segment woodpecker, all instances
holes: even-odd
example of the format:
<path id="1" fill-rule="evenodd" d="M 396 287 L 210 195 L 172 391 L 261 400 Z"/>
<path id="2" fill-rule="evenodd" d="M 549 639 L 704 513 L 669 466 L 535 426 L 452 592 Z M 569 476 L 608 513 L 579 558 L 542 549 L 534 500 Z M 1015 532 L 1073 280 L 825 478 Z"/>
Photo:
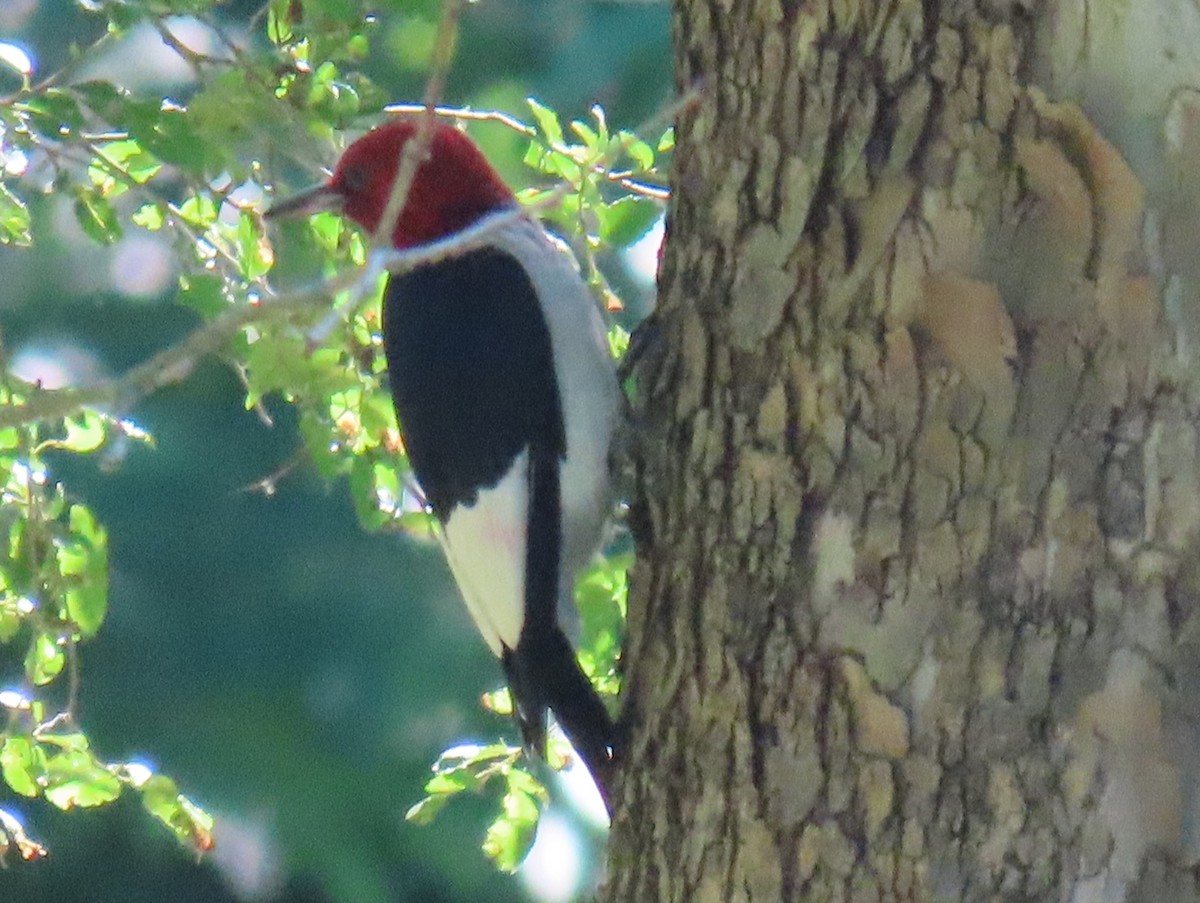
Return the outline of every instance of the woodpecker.
<path id="1" fill-rule="evenodd" d="M 558 623 L 558 604 L 571 597 L 576 576 L 596 552 L 611 504 L 608 454 L 618 409 L 618 385 L 600 314 L 574 263 L 534 219 L 517 211 L 518 201 L 474 143 L 454 126 L 433 122 L 426 159 L 419 165 L 390 239 L 397 249 L 410 249 L 452 237 L 497 215 L 497 226 L 484 232 L 481 244 L 389 278 L 382 301 L 383 340 L 392 399 L 413 474 L 437 522 L 446 558 L 472 619 L 504 669 L 526 750 L 544 757 L 547 708 L 552 711 L 604 795 L 612 755 L 613 724 Z M 390 196 L 402 151 L 419 129 L 414 117 L 398 117 L 364 135 L 346 149 L 328 182 L 271 208 L 267 216 L 281 217 L 335 210 L 374 234 Z"/>

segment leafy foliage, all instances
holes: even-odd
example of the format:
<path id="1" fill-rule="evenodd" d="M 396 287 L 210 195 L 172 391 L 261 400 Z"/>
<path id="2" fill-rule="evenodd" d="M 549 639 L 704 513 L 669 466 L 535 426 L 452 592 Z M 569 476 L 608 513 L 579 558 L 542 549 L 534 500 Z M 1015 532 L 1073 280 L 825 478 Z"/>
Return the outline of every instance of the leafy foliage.
<path id="1" fill-rule="evenodd" d="M 0 496 L 0 529 L 7 538 L 5 555 L 0 564 L 0 640 L 9 648 L 25 650 L 21 660 L 25 689 L 0 691 L 0 705 L 7 713 L 7 726 L 0 733 L 0 775 L 11 790 L 24 797 L 43 799 L 61 810 L 102 805 L 115 800 L 127 788 L 141 792 L 147 809 L 198 852 L 212 846 L 212 819 L 179 792 L 148 794 L 146 789 L 171 780 L 134 764 L 104 762 L 94 754 L 88 737 L 76 727 L 72 704 L 78 691 L 76 670 L 70 666 L 76 644 L 95 635 L 103 623 L 107 608 L 107 535 L 86 506 L 69 499 L 63 486 L 50 477 L 44 458 L 55 452 L 92 454 L 103 446 L 109 433 L 139 435 L 132 425 L 108 420 L 92 410 L 55 422 L 34 422 L 0 431 L 0 468 L 4 481 Z M 14 846 L 24 859 L 37 858 L 45 851 L 10 825 L 4 828 L 0 850 Z M 0 398 L 8 406 L 23 401 L 14 389 L 4 388 Z M 55 693 L 65 681 L 65 693 Z"/>
<path id="2" fill-rule="evenodd" d="M 378 301 L 381 282 L 367 266 L 366 238 L 337 216 L 321 215 L 268 235 L 261 216 L 268 196 L 312 177 L 344 144 L 343 132 L 361 130 L 378 121 L 386 96 L 367 74 L 378 23 L 362 3 L 268 0 L 253 42 L 236 39 L 223 28 L 211 0 L 102 0 L 85 6 L 105 24 L 93 51 L 148 23 L 198 75 L 196 90 L 185 100 L 141 93 L 105 80 L 73 80 L 71 70 L 37 83 L 22 71 L 20 88 L 0 100 L 0 244 L 27 248 L 47 231 L 45 195 L 66 196 L 82 233 L 101 246 L 138 232 L 170 236 L 181 264 L 175 300 L 203 320 L 196 334 L 133 373 L 86 392 L 25 385 L 5 367 L 0 379 L 0 535 L 7 544 L 0 565 L 0 667 L 12 658 L 11 689 L 0 693 L 8 717 L 0 738 L 0 774 L 11 793 L 65 809 L 100 806 L 129 791 L 184 844 L 200 852 L 212 846 L 212 818 L 180 792 L 174 780 L 137 762 L 109 762 L 98 756 L 77 718 L 78 645 L 94 637 L 107 615 L 107 538 L 103 524 L 52 475 L 56 455 L 101 455 L 113 441 L 149 438 L 121 412 L 141 394 L 185 376 L 205 352 L 219 352 L 243 378 L 247 410 L 282 398 L 296 408 L 305 459 L 328 481 L 344 480 L 363 526 L 427 539 L 434 527 L 411 478 L 387 393 L 380 388 L 383 366 Z M 600 107 L 564 128 L 553 109 L 529 99 L 532 125 L 506 120 L 526 144 L 529 183 L 520 196 L 571 242 L 600 304 L 612 315 L 623 308 L 604 271 L 605 256 L 636 241 L 660 215 L 664 193 L 656 184 L 670 133 L 645 140 L 630 130 L 611 130 Z M 547 792 L 516 747 L 500 742 L 443 752 L 409 819 L 423 824 L 459 793 L 499 791 L 499 809 L 482 846 L 501 869 L 514 870 L 531 844 Z M 628 554 L 609 557 L 581 580 L 582 664 L 605 694 L 615 695 Z M 437 10 L 418 3 L 402 15 L 416 71 L 433 65 Z M 175 15 L 199 15 L 217 38 L 215 49 L 193 50 L 174 33 Z M 0 808 L 0 855 L 12 848 L 25 860 L 45 852 Z M 612 347 L 624 349 L 629 334 L 613 320 Z"/>

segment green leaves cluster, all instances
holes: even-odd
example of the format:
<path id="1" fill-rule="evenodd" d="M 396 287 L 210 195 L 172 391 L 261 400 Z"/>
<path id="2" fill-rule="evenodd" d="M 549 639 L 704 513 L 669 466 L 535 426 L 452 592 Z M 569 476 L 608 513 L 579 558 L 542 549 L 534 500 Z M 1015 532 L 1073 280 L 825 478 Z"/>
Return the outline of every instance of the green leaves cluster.
<path id="1" fill-rule="evenodd" d="M 294 458 L 332 481 L 344 478 L 364 527 L 428 537 L 434 528 L 412 481 L 383 379 L 378 280 L 363 275 L 368 254 L 362 235 L 338 217 L 322 215 L 268 233 L 261 215 L 268 197 L 316 179 L 344 143 L 343 133 L 372 126 L 387 99 L 360 67 L 372 52 L 377 22 L 357 0 L 268 0 L 250 45 L 228 36 L 211 0 L 102 0 L 87 5 L 107 26 L 97 46 L 118 40 L 137 24 L 151 24 L 197 75 L 186 97 L 145 96 L 103 81 L 22 78 L 20 89 L 0 99 L 0 243 L 24 248 L 49 231 L 55 197 L 66 197 L 82 231 L 96 244 L 110 245 L 139 230 L 171 240 L 179 267 L 176 302 L 197 312 L 198 334 L 162 359 L 163 382 L 192 369 L 196 355 L 215 347 L 244 379 L 246 408 L 263 411 L 276 398 L 296 406 L 302 443 Z M 47 458 L 54 453 L 99 454 L 113 432 L 141 438 L 133 425 L 80 402 L 66 418 L 36 414 L 55 392 L 28 387 L 6 374 L 0 408 L 22 408 L 25 424 L 0 431 L 0 539 L 8 543 L 0 571 L 0 654 L 17 650 L 19 689 L 0 693 L 8 724 L 0 735 L 0 773 L 11 792 L 65 809 L 104 804 L 126 791 L 139 792 L 148 811 L 191 848 L 211 846 L 211 820 L 168 779 L 136 763 L 105 763 L 75 721 L 75 648 L 99 631 L 108 609 L 104 527 L 51 476 Z M 672 145 L 670 130 L 648 142 L 630 130 L 611 130 L 600 107 L 564 128 L 556 112 L 530 99 L 533 126 L 518 126 L 529 140 L 524 157 L 539 185 L 520 195 L 572 242 L 600 305 L 615 315 L 622 307 L 605 274 L 604 256 L 639 239 L 662 212 L 660 168 Z M 499 812 L 483 847 L 502 869 L 513 870 L 529 848 L 547 792 L 514 746 L 499 743 L 444 752 L 410 819 L 426 822 L 454 795 L 499 789 Z M 628 554 L 609 558 L 581 580 L 582 664 L 604 693 L 616 695 Z M 219 51 L 195 51 L 173 37 L 172 15 L 195 15 L 216 34 Z M 434 3 L 408 5 L 403 29 L 431 46 L 439 11 Z M 0 849 L 33 850 L 4 819 L 0 809 Z M 110 397 L 130 398 L 161 382 L 143 380 L 111 386 Z M 612 319 L 613 349 L 624 349 L 629 334 Z"/>
<path id="2" fill-rule="evenodd" d="M 63 420 L 0 429 L 0 540 L 5 550 L 0 565 L 0 671 L 9 689 L 0 692 L 5 727 L 0 732 L 0 776 L 10 791 L 27 798 L 41 798 L 61 810 L 99 806 L 116 800 L 126 788 L 141 792 L 145 808 L 193 848 L 204 851 L 212 845 L 211 819 L 175 789 L 169 794 L 162 789 L 173 782 L 141 765 L 104 762 L 96 756 L 86 735 L 76 725 L 74 705 L 77 692 L 76 648 L 99 631 L 107 612 L 107 535 L 86 506 L 68 498 L 63 486 L 51 477 L 46 458 L 56 453 L 91 454 L 102 449 L 110 432 L 138 438 L 144 435 L 131 424 L 109 420 L 94 412 L 85 411 Z M 0 810 L 0 852 L 14 846 L 23 858 L 38 858 L 45 850 L 18 830 L 20 824 Z M 0 389 L 0 401 L 9 406 L 25 401 L 10 383 Z"/>
<path id="3" fill-rule="evenodd" d="M 520 195 L 526 203 L 547 206 L 547 217 L 564 234 L 575 237 L 575 248 L 582 258 L 588 282 L 603 300 L 608 310 L 621 310 L 621 304 L 596 261 L 597 251 L 628 247 L 644 235 L 661 215 L 666 192 L 656 181 L 659 177 L 659 157 L 674 148 L 674 130 L 668 127 L 652 145 L 628 129 L 611 133 L 602 107 L 594 106 L 590 112 L 594 126 L 576 118 L 568 127 L 575 140 L 569 140 L 556 113 L 530 97 L 528 103 L 537 126 L 523 160 L 528 166 L 559 181 L 557 187 L 530 189 Z"/>
<path id="4" fill-rule="evenodd" d="M 501 741 L 485 745 L 461 745 L 445 750 L 432 767 L 433 774 L 424 787 L 426 795 L 405 814 L 408 821 L 427 825 L 451 799 L 463 793 L 500 792 L 499 810 L 487 830 L 482 849 L 501 871 L 512 872 L 522 863 L 534 840 L 541 809 L 550 795 L 536 772 L 543 766 L 526 760 L 520 747 Z M 629 553 L 615 553 L 598 560 L 577 582 L 576 595 L 582 626 L 579 653 L 581 665 L 603 697 L 614 699 L 619 691 L 618 664 L 627 597 L 627 571 L 633 560 Z M 507 690 L 501 690 L 484 697 L 485 706 L 500 715 L 512 715 L 512 702 Z M 564 740 L 552 737 L 548 751 L 551 765 L 557 769 L 565 763 L 570 749 Z"/>
<path id="5" fill-rule="evenodd" d="M 521 764 L 522 750 L 503 741 L 486 745 L 462 745 L 445 750 L 433 765 L 433 775 L 425 785 L 426 796 L 408 810 L 405 818 L 416 824 L 429 824 L 449 800 L 464 792 L 480 792 L 494 784 L 501 789 L 501 811 L 486 833 L 483 849 L 502 871 L 513 872 L 520 865 L 534 840 L 540 808 L 548 799 L 547 790 Z"/>

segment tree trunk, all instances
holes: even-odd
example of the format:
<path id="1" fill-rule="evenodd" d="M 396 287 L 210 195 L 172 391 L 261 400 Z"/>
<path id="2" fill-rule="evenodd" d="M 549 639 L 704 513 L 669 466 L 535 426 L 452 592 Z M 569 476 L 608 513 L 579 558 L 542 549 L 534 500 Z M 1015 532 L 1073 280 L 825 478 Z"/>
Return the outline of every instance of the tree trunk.
<path id="1" fill-rule="evenodd" d="M 629 606 L 624 756 L 604 899 L 613 903 L 830 900 L 1200 901 L 1200 609 L 1200 426 L 1195 351 L 1200 344 L 1200 7 L 1181 0 L 676 0 L 675 45 L 680 87 L 701 86 L 678 126 L 675 186 L 651 343 L 638 368 L 639 493 L 632 515 L 640 552 Z"/>

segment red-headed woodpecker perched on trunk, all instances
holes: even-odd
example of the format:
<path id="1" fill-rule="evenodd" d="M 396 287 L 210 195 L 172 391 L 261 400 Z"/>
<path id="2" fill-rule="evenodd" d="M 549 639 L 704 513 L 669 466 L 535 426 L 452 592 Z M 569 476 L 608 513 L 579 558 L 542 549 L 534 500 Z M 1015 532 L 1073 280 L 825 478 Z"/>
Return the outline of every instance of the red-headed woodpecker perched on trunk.
<path id="1" fill-rule="evenodd" d="M 597 307 L 573 262 L 531 217 L 513 214 L 518 202 L 473 142 L 456 128 L 432 122 L 428 155 L 418 168 L 391 236 L 396 249 L 410 248 L 454 236 L 495 214 L 507 215 L 473 247 L 389 278 L 383 297 L 383 338 L 392 396 L 412 471 L 441 529 L 445 554 L 472 618 L 505 670 L 526 748 L 544 755 L 546 709 L 550 709 L 605 794 L 614 725 L 558 624 L 557 604 L 571 595 L 576 576 L 596 552 L 611 504 L 608 453 L 618 408 L 615 370 Z M 417 134 L 418 122 L 412 117 L 394 119 L 349 145 L 328 183 L 272 208 L 273 217 L 337 210 L 373 234 L 387 206 L 403 148 Z"/>

